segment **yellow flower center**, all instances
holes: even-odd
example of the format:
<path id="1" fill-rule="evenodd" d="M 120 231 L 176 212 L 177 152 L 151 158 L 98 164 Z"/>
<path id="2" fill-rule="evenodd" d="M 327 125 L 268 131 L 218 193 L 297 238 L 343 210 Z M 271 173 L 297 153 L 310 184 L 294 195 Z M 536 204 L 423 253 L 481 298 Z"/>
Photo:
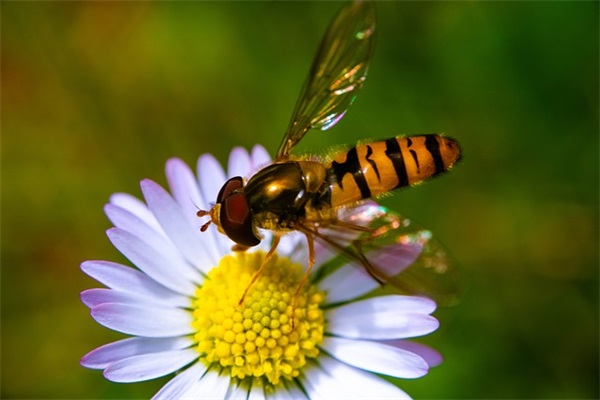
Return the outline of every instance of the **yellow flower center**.
<path id="1" fill-rule="evenodd" d="M 309 358 L 314 358 L 319 354 L 318 345 L 323 341 L 324 313 L 320 307 L 325 295 L 308 282 L 301 289 L 294 302 L 294 295 L 304 274 L 300 265 L 294 264 L 287 258 L 274 255 L 264 268 L 264 272 L 251 288 L 242 305 L 238 305 L 242 295 L 253 275 L 261 265 L 265 256 L 265 252 L 237 252 L 221 258 L 218 266 L 210 271 L 203 285 L 196 290 L 196 299 L 193 304 L 193 317 L 194 337 L 201 360 L 208 365 L 219 365 L 236 380 L 259 379 L 263 385 L 273 387 L 281 383 L 282 379 L 290 380 L 298 376 Z"/>

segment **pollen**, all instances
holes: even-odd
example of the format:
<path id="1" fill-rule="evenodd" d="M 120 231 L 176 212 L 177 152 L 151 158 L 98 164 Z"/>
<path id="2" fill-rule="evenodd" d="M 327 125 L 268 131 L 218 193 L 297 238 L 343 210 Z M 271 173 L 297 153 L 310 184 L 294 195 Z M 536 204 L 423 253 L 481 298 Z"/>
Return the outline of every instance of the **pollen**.
<path id="1" fill-rule="evenodd" d="M 295 293 L 304 274 L 301 266 L 275 254 L 266 265 L 262 274 L 250 289 L 242 305 L 238 304 L 249 282 L 264 260 L 265 252 L 236 252 L 222 258 L 218 266 L 210 271 L 202 286 L 197 289 L 192 309 L 193 315 L 194 340 L 201 359 L 208 366 L 218 366 L 221 371 L 240 381 L 252 380 L 266 387 L 276 387 L 284 381 L 298 377 L 309 359 L 317 357 L 323 338 L 325 318 L 321 306 L 325 298 L 324 293 L 318 291 L 315 286 L 308 283 L 304 285 L 294 300 Z"/>

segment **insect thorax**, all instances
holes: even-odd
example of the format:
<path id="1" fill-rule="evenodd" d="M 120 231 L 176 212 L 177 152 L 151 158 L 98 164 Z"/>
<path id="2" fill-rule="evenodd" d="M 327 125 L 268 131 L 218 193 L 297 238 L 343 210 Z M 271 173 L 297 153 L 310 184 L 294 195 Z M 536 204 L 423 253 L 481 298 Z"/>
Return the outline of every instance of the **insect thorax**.
<path id="1" fill-rule="evenodd" d="M 327 170 L 321 163 L 314 161 L 300 161 L 288 161 L 272 164 L 259 171 L 249 180 L 244 189 L 245 194 L 253 214 L 257 226 L 264 229 L 281 230 L 288 230 L 293 229 L 294 223 L 299 220 L 307 217 L 307 212 L 313 216 L 315 209 L 321 208 L 323 195 L 330 189 L 326 181 Z"/>

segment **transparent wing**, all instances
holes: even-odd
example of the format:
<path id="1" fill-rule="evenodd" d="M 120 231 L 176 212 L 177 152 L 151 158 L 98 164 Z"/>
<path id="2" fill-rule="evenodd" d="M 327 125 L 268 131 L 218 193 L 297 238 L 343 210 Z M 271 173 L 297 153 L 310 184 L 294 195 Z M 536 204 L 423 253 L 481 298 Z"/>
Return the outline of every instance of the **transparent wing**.
<path id="1" fill-rule="evenodd" d="M 372 201 L 368 201 L 356 207 L 340 210 L 339 221 L 325 227 L 309 227 L 308 231 L 330 250 L 340 255 L 346 261 L 334 260 L 327 264 L 321 274 L 326 275 L 348 261 L 360 268 L 382 283 L 388 284 L 407 294 L 424 295 L 433 299 L 439 304 L 447 306 L 455 304 L 458 300 L 460 289 L 458 273 L 447 251 L 433 236 L 431 232 L 419 226 L 409 219 L 401 216 Z"/>
<path id="2" fill-rule="evenodd" d="M 336 124 L 343 116 L 355 98 L 365 79 L 373 48 L 375 27 L 375 13 L 373 4 L 368 1 L 354 1 L 345 5 L 334 18 L 328 28 L 319 48 L 301 92 L 288 128 L 276 155 L 276 159 L 286 158 L 291 150 L 311 128 L 325 130 Z"/>

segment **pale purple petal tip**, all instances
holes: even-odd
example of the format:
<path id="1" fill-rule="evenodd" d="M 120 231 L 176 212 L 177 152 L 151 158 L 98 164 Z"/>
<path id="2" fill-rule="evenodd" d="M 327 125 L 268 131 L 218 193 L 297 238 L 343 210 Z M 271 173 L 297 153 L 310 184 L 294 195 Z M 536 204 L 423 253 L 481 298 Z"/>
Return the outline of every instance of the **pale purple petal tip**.
<path id="1" fill-rule="evenodd" d="M 192 318 L 190 312 L 184 310 L 178 309 L 151 307 L 145 307 L 114 303 L 103 303 L 91 309 L 91 315 L 97 322 L 106 327 L 127 334 L 148 337 L 168 337 L 184 335 L 193 333 L 193 329 L 191 325 Z"/>
<path id="2" fill-rule="evenodd" d="M 408 340 L 391 340 L 387 341 L 384 341 L 384 343 L 397 347 L 416 354 L 423 358 L 427 363 L 431 367 L 435 367 L 441 364 L 444 360 L 442 355 L 436 350 L 426 345 L 412 341 Z"/>
<path id="3" fill-rule="evenodd" d="M 173 291 L 160 284 L 145 274 L 135 269 L 117 263 L 106 261 L 86 261 L 81 264 L 81 269 L 88 275 L 109 288 L 130 293 L 161 299 L 162 303 L 182 308 L 189 307 L 190 303 L 189 297 Z"/>
<path id="4" fill-rule="evenodd" d="M 168 288 L 179 293 L 186 295 L 192 295 L 196 288 L 195 282 L 201 282 L 200 274 L 183 261 L 177 254 L 172 252 L 170 248 L 166 247 L 158 249 L 141 240 L 137 237 L 126 231 L 116 228 L 107 229 L 107 235 L 112 244 L 124 255 L 141 270 L 156 281 Z"/>
<path id="5" fill-rule="evenodd" d="M 199 357 L 199 353 L 194 349 L 186 349 L 182 350 L 168 351 L 134 356 L 117 361 L 107 367 L 104 371 L 104 376 L 108 379 L 114 382 L 128 383 L 148 380 L 167 375 L 178 370 L 187 365 Z"/>
<path id="6" fill-rule="evenodd" d="M 103 369 L 114 362 L 137 355 L 148 354 L 166 351 L 183 349 L 191 346 L 193 343 L 189 337 L 182 336 L 180 337 L 158 338 L 135 337 L 124 339 L 101 346 L 91 351 L 81 359 L 81 365 L 88 368 L 95 369 Z"/>

